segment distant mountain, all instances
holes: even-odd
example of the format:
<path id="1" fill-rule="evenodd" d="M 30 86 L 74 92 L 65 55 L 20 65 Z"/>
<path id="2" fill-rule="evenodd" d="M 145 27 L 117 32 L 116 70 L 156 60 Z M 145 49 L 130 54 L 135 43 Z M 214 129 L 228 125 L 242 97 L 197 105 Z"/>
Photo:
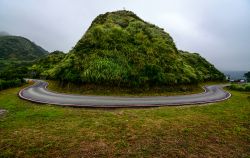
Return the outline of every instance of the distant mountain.
<path id="1" fill-rule="evenodd" d="M 48 52 L 39 46 L 27 39 L 23 37 L 17 36 L 0 36 L 0 59 L 7 60 L 14 60 L 31 61 L 48 54 Z"/>
<path id="2" fill-rule="evenodd" d="M 50 78 L 60 80 L 64 82 L 99 84 L 104 84 L 112 86 L 126 86 L 130 87 L 141 86 L 159 86 L 163 85 L 190 84 L 206 81 L 223 80 L 225 76 L 211 64 L 199 55 L 178 50 L 171 36 L 161 28 L 145 21 L 132 12 L 123 10 L 121 11 L 109 12 L 96 17 L 87 31 L 71 51 L 67 54 L 63 60 L 44 73 Z"/>
<path id="3" fill-rule="evenodd" d="M 244 74 L 248 72 L 246 71 L 223 71 L 223 72 L 226 76 L 230 77 L 231 80 L 234 80 L 245 79 Z"/>

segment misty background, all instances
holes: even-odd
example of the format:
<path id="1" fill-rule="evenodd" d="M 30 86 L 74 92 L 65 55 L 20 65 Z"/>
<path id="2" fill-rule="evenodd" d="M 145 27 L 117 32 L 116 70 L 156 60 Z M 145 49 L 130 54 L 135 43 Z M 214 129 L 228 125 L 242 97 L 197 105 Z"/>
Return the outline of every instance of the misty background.
<path id="1" fill-rule="evenodd" d="M 173 37 L 178 49 L 185 50 L 192 52 L 196 52 L 200 54 L 222 71 L 228 70 L 237 71 L 241 70 L 246 71 L 250 70 L 250 0 L 208 0 L 204 1 L 198 0 L 150 0 L 146 1 L 140 0 L 107 0 L 103 1 L 97 0 L 22 0 L 0 0 L 0 31 L 5 31 L 13 35 L 19 35 L 27 38 L 49 51 L 61 50 L 67 53 L 83 35 L 90 25 L 93 19 L 100 14 L 113 11 L 125 9 L 133 12 L 146 21 L 154 24 L 162 28 L 169 33 Z"/>

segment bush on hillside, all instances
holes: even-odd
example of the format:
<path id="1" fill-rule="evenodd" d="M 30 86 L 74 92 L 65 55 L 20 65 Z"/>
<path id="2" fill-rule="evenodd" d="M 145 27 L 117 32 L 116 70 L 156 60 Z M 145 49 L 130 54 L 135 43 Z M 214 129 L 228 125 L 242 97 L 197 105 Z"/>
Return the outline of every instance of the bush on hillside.
<path id="1" fill-rule="evenodd" d="M 4 80 L 0 79 L 0 90 L 3 90 L 9 88 L 20 86 L 24 83 L 24 80 L 20 79 L 8 80 Z"/>

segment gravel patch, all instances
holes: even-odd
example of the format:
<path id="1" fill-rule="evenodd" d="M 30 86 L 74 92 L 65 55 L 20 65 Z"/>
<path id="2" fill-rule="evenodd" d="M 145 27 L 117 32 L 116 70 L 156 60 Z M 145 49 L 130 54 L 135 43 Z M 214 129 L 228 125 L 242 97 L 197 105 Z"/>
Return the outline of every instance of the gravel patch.
<path id="1" fill-rule="evenodd" d="M 6 113 L 7 111 L 8 110 L 0 109 L 0 116 Z"/>

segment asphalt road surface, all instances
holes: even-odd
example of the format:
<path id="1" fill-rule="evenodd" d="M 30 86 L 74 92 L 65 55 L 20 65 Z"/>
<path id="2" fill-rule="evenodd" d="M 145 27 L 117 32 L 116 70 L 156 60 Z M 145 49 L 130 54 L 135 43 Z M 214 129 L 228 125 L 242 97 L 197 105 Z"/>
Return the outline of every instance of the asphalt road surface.
<path id="1" fill-rule="evenodd" d="M 228 99 L 232 95 L 221 88 L 226 85 L 218 85 L 206 86 L 204 87 L 205 91 L 203 93 L 187 95 L 173 96 L 166 96 L 132 97 L 105 96 L 89 96 L 58 93 L 50 91 L 46 88 L 48 84 L 47 82 L 40 80 L 34 80 L 36 84 L 23 89 L 19 92 L 19 96 L 23 99 L 38 103 L 52 104 L 57 105 L 77 107 L 93 107 L 108 108 L 131 107 L 152 107 L 167 106 L 182 105 L 203 104 L 221 101 Z"/>

